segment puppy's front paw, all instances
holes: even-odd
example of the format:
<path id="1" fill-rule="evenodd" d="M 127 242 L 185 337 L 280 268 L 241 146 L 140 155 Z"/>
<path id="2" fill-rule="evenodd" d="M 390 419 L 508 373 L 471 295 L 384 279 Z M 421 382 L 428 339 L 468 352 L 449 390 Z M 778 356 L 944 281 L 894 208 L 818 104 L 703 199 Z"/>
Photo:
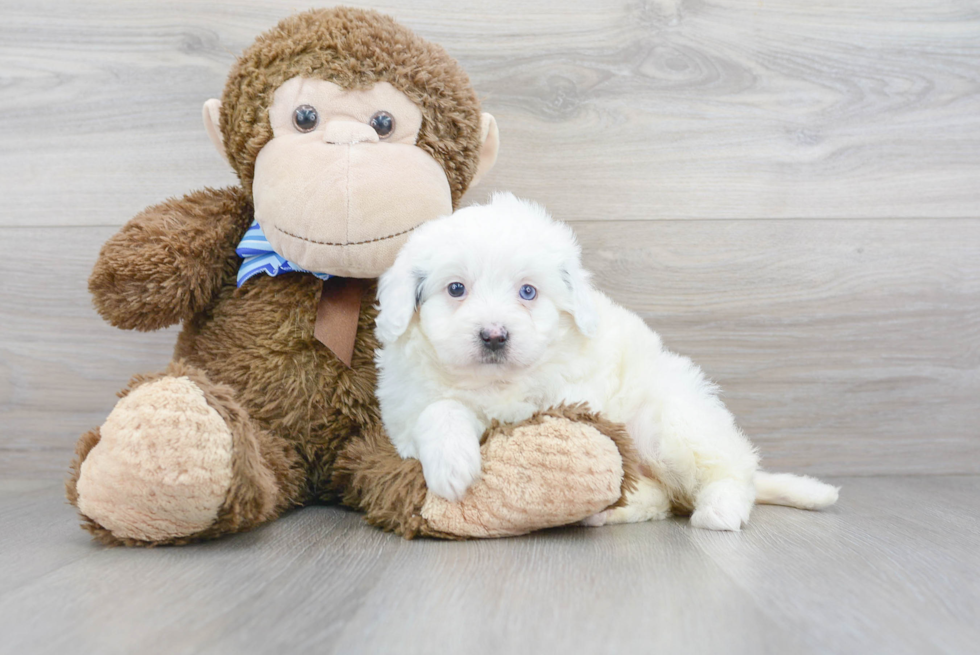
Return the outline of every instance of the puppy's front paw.
<path id="1" fill-rule="evenodd" d="M 435 494 L 454 502 L 462 499 L 469 487 L 481 476 L 481 461 L 478 441 L 472 440 L 446 440 L 441 451 L 428 456 L 422 455 L 423 473 L 428 489 Z"/>
<path id="2" fill-rule="evenodd" d="M 449 399 L 430 404 L 421 414 L 415 428 L 414 436 L 428 489 L 437 495 L 452 501 L 460 500 L 472 484 L 479 478 L 481 473 L 480 432 L 473 413 L 457 402 Z"/>

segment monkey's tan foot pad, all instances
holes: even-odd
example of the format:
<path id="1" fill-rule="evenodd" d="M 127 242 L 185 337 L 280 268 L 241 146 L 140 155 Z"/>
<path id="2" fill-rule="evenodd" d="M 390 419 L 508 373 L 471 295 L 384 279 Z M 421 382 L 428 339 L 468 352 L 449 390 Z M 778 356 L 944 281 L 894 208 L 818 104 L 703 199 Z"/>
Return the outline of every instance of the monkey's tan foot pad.
<path id="1" fill-rule="evenodd" d="M 622 455 L 613 440 L 589 424 L 547 415 L 536 423 L 525 424 L 509 429 L 499 429 L 486 440 L 481 449 L 483 472 L 481 480 L 474 484 L 460 502 L 453 503 L 429 492 L 422 509 L 422 515 L 432 529 L 462 537 L 495 537 L 519 535 L 536 530 L 576 523 L 605 509 L 621 498 L 624 474 Z"/>
<path id="2" fill-rule="evenodd" d="M 119 538 L 157 542 L 198 533 L 213 524 L 226 497 L 232 480 L 232 435 L 224 420 L 206 401 L 203 391 L 187 377 L 166 377 L 139 386 L 119 401 L 101 428 L 101 439 L 82 463 L 77 484 L 79 511 Z"/>

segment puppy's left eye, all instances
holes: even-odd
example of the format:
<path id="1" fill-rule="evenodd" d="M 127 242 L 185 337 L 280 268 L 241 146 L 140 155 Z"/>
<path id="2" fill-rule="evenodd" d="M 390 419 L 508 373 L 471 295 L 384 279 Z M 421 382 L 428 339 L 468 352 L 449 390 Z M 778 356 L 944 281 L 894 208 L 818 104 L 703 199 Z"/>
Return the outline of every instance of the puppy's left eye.
<path id="1" fill-rule="evenodd" d="M 457 282 L 453 282 L 448 285 L 447 290 L 450 296 L 454 298 L 458 298 L 462 297 L 465 293 L 465 287 L 463 283 Z"/>
<path id="2" fill-rule="evenodd" d="M 524 285 L 519 289 L 519 294 L 522 299 L 529 301 L 534 299 L 537 295 L 537 291 L 535 287 L 530 285 Z"/>

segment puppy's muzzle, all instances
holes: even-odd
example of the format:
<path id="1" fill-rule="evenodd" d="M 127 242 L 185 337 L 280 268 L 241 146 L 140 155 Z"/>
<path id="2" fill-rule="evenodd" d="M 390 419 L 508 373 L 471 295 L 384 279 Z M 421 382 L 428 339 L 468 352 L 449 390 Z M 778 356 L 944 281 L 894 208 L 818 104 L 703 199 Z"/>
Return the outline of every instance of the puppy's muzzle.
<path id="1" fill-rule="evenodd" d="M 498 354 L 505 349 L 508 338 L 508 333 L 505 327 L 492 326 L 489 328 L 484 328 L 480 330 L 479 334 L 482 345 L 485 351 L 491 353 Z"/>

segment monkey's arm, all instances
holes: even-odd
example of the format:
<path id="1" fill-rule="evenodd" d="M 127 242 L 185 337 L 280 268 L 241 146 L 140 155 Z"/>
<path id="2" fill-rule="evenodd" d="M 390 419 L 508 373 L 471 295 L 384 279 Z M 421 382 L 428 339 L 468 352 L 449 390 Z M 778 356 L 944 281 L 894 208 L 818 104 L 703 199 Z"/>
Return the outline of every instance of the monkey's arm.
<path id="1" fill-rule="evenodd" d="M 93 295 L 95 307 L 101 316 L 116 327 L 144 331 L 156 330 L 176 323 L 207 306 L 225 279 L 236 274 L 239 261 L 235 255 L 235 248 L 252 221 L 251 207 L 239 186 L 218 190 L 206 189 L 150 207 L 132 219 L 104 244 L 89 280 L 89 290 Z"/>
<path id="2" fill-rule="evenodd" d="M 481 447 L 483 474 L 459 502 L 451 502 L 427 490 L 420 461 L 401 458 L 381 428 L 371 429 L 349 441 L 335 463 L 335 484 L 344 490 L 343 503 L 364 511 L 368 522 L 408 538 L 423 536 L 460 539 L 509 536 L 575 523 L 613 506 L 618 506 L 635 484 L 638 457 L 624 428 L 593 415 L 578 405 L 541 412 L 517 425 L 491 427 Z"/>

